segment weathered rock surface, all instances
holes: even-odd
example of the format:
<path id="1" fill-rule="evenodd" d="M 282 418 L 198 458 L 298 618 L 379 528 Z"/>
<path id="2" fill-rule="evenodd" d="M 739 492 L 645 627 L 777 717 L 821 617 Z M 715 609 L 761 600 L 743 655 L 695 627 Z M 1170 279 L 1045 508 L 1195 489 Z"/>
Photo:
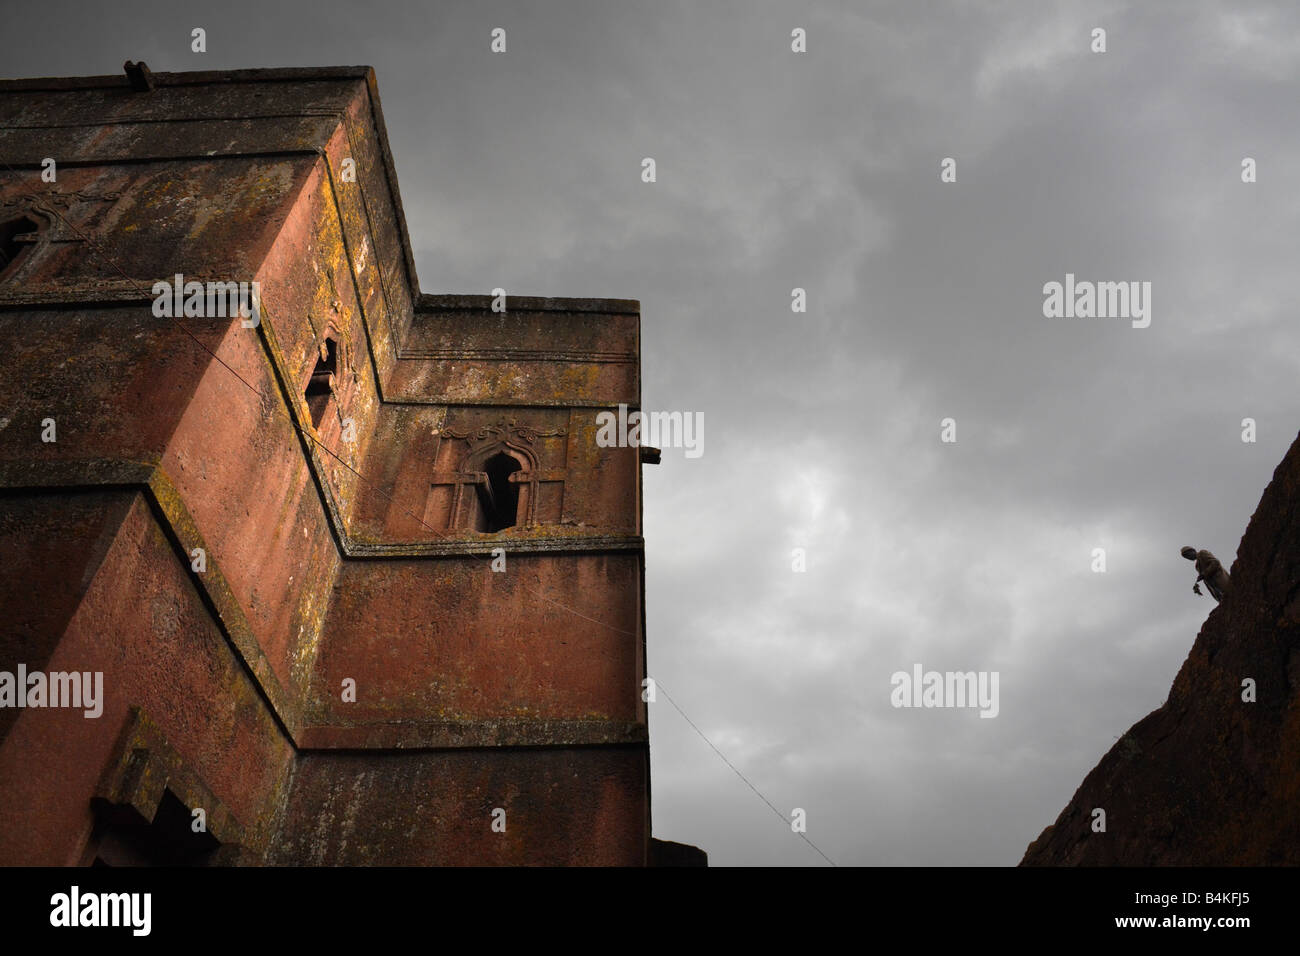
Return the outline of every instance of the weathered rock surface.
<path id="1" fill-rule="evenodd" d="M 1208 617 L 1175 680 L 1166 703 L 1133 726 L 1087 776 L 1060 816 L 1028 848 L 1020 865 L 1300 865 L 1300 437 L 1277 468 L 1246 530 L 1231 570 L 1232 592 Z M 1093 808 L 1106 810 L 1106 832 L 1092 832 Z M 1256 702 L 1243 702 L 1243 680 L 1255 680 Z"/>

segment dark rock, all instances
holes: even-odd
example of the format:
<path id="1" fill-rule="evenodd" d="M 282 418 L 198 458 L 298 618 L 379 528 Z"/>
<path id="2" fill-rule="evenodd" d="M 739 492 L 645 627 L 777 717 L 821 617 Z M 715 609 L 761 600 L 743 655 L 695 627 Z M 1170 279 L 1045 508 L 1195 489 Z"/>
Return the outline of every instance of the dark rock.
<path id="1" fill-rule="evenodd" d="M 1233 590 L 1210 613 L 1173 684 L 1166 703 L 1133 726 L 1089 773 L 1061 815 L 1028 848 L 1020 865 L 1300 865 L 1300 507 L 1300 437 L 1275 471 L 1243 536 L 1231 572 Z M 1092 832 L 1093 808 L 1105 809 L 1106 832 Z M 1243 680 L 1254 679 L 1256 702 L 1243 702 Z"/>

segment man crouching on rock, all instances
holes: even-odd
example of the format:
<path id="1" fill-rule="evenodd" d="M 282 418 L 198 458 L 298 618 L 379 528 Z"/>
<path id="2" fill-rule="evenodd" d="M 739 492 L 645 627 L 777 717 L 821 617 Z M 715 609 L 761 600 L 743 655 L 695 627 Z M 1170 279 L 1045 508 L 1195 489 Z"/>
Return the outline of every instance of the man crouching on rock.
<path id="1" fill-rule="evenodd" d="M 1230 586 L 1230 576 L 1213 554 L 1207 550 L 1198 551 L 1191 546 L 1181 548 L 1182 557 L 1195 562 L 1199 577 L 1193 587 L 1194 594 L 1201 594 L 1200 583 L 1204 581 L 1208 590 L 1217 602 L 1222 601 Z"/>

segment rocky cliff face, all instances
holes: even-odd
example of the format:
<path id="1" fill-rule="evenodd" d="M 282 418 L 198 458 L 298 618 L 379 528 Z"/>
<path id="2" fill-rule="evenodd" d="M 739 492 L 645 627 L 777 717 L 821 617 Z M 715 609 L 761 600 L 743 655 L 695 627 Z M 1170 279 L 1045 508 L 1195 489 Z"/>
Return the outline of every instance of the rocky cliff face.
<path id="1" fill-rule="evenodd" d="M 1276 471 L 1247 527 L 1231 570 L 1232 592 L 1210 614 L 1174 682 L 1166 703 L 1133 726 L 1090 772 L 1058 819 L 1030 844 L 1020 865 L 1300 865 L 1300 441 L 1298 437 Z M 1106 832 L 1093 832 L 1094 808 L 1104 809 Z M 1255 682 L 1255 702 L 1243 701 L 1243 681 Z"/>

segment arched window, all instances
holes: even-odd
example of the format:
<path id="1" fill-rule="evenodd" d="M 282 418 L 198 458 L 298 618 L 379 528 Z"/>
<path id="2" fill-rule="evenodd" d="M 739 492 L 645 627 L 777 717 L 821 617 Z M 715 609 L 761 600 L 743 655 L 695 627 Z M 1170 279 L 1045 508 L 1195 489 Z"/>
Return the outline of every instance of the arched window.
<path id="1" fill-rule="evenodd" d="M 566 468 L 546 466 L 563 461 L 566 453 L 561 442 L 549 443 L 539 440 L 566 437 L 566 429 L 547 429 L 503 418 L 494 424 L 476 424 L 463 428 L 448 425 L 439 431 L 424 522 L 430 528 L 442 527 L 467 533 L 492 534 L 511 528 L 530 528 L 561 523 Z M 545 454 L 549 461 L 539 460 L 539 453 Z"/>
<path id="2" fill-rule="evenodd" d="M 23 216 L 0 223 L 0 282 L 16 274 L 21 261 L 31 252 L 40 227 L 38 223 L 29 217 Z"/>
<path id="3" fill-rule="evenodd" d="M 518 516 L 519 485 L 510 481 L 510 476 L 521 470 L 521 465 L 514 457 L 503 452 L 499 452 L 484 463 L 483 469 L 487 477 L 486 487 L 480 486 L 483 497 L 482 506 L 486 517 L 487 531 L 491 533 L 516 525 Z"/>

